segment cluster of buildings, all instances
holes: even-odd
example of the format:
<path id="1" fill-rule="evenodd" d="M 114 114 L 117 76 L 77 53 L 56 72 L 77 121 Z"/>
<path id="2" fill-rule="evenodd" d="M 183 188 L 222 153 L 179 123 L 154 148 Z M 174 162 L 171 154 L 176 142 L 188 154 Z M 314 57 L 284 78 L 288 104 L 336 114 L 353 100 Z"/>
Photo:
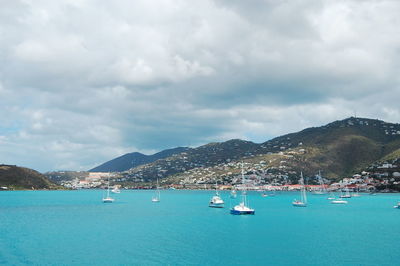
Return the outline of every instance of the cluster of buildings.
<path id="1" fill-rule="evenodd" d="M 63 186 L 67 188 L 74 189 L 84 189 L 99 188 L 106 185 L 109 179 L 113 177 L 113 173 L 93 172 L 87 172 L 87 176 L 83 178 L 82 177 L 80 178 L 76 177 L 70 180 L 63 180 L 59 183 Z"/>
<path id="2" fill-rule="evenodd" d="M 306 151 L 301 148 L 292 150 L 272 154 L 247 157 L 244 162 L 228 160 L 213 167 L 197 167 L 164 179 L 159 175 L 154 177 L 161 179 L 161 186 L 182 189 L 209 189 L 214 188 L 216 184 L 221 189 L 239 189 L 245 185 L 247 189 L 258 190 L 276 190 L 287 191 L 300 189 L 300 185 L 298 185 L 299 172 L 294 171 L 291 167 L 291 161 L 298 155 L 303 155 Z M 375 188 L 391 190 L 395 190 L 394 186 L 400 186 L 400 159 L 387 162 L 377 163 L 371 166 L 366 170 L 352 176 L 344 178 L 337 182 L 333 182 L 325 178 L 310 175 L 305 177 L 308 190 L 312 191 L 321 189 L 320 180 L 322 180 L 328 190 L 339 190 L 346 187 L 352 190 L 365 191 L 375 190 Z M 146 182 L 145 178 L 137 177 L 128 177 L 123 173 L 96 173 L 90 172 L 83 178 L 73 178 L 69 180 L 63 180 L 61 183 L 64 187 L 72 189 L 80 189 L 103 188 L 107 185 L 108 179 L 113 184 L 119 184 L 125 189 L 138 188 L 147 189 L 155 187 L 153 183 L 155 178 L 150 182 Z M 242 177 L 243 170 L 244 180 Z"/>

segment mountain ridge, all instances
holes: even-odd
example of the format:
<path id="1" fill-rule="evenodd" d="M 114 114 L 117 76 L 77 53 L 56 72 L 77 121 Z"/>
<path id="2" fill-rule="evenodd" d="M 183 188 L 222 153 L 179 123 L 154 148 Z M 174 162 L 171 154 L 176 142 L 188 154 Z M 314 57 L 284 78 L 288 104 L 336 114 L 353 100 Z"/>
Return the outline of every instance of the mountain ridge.
<path id="1" fill-rule="evenodd" d="M 248 141 L 235 139 L 224 142 L 209 143 L 182 153 L 131 169 L 125 172 L 128 178 L 150 181 L 156 177 L 161 178 L 178 175 L 192 169 L 212 167 L 219 165 L 225 165 L 231 161 L 238 161 L 258 156 L 291 151 L 295 149 L 307 151 L 297 158 L 299 160 L 293 163 L 292 172 L 304 171 L 311 174 L 323 169 L 327 177 L 335 179 L 344 176 L 350 175 L 400 148 L 400 125 L 375 119 L 350 117 L 342 120 L 338 120 L 322 126 L 309 128 L 296 132 L 277 137 L 259 144 Z"/>
<path id="2" fill-rule="evenodd" d="M 88 172 L 118 172 L 125 171 L 131 168 L 137 167 L 138 166 L 156 161 L 156 160 L 171 156 L 175 154 L 180 153 L 191 148 L 183 147 L 176 147 L 178 148 L 167 149 L 156 153 L 151 155 L 147 155 L 137 152 L 128 153 L 106 162 L 100 165 L 89 170 Z"/>

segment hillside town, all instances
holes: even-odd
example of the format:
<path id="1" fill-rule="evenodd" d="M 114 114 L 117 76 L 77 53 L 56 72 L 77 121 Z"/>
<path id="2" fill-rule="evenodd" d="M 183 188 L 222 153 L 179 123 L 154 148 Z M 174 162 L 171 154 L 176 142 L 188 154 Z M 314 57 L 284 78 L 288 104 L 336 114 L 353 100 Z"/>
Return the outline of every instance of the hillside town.
<path id="1" fill-rule="evenodd" d="M 194 148 L 184 148 L 176 153 L 170 152 L 168 156 L 159 156 L 162 152 L 158 153 L 156 159 L 121 171 L 68 172 L 53 172 L 45 174 L 49 179 L 67 188 L 76 189 L 103 188 L 108 181 L 113 185 L 117 185 L 127 189 L 141 188 L 146 189 L 154 188 L 157 178 L 163 188 L 194 189 L 208 189 L 214 187 L 216 183 L 221 189 L 233 189 L 245 184 L 249 189 L 276 190 L 289 190 L 298 189 L 299 177 L 303 175 L 307 186 L 309 190 L 317 189 L 323 184 L 333 190 L 337 190 L 344 187 L 365 191 L 375 190 L 386 191 L 400 191 L 400 170 L 399 165 L 400 151 L 397 147 L 400 133 L 400 125 L 388 123 L 379 120 L 352 117 L 315 128 L 309 128 L 299 132 L 285 135 L 259 144 L 243 140 L 235 139 L 219 143 L 211 143 Z M 132 153 L 132 161 L 137 159 L 139 155 L 147 160 L 150 156 Z M 125 156 L 125 162 L 130 163 Z M 243 169 L 244 179 L 241 178 Z"/>
<path id="2" fill-rule="evenodd" d="M 257 157 L 241 162 L 228 162 L 212 167 L 201 167 L 189 170 L 184 173 L 165 179 L 160 179 L 160 186 L 165 189 L 171 188 L 180 189 L 213 189 L 217 183 L 218 188 L 222 190 L 240 189 L 243 185 L 250 190 L 268 190 L 283 191 L 300 190 L 298 182 L 300 172 L 291 169 L 287 159 L 293 158 L 294 153 L 285 153 L 281 152 L 277 155 L 269 155 L 272 157 L 281 157 L 278 162 L 279 166 L 269 166 L 277 159 L 275 158 L 268 162 L 264 160 L 256 161 Z M 359 173 L 334 181 L 324 177 L 321 172 L 323 187 L 329 190 L 335 191 L 340 190 L 346 187 L 351 190 L 365 192 L 375 191 L 392 192 L 397 191 L 400 186 L 400 159 L 372 165 Z M 70 180 L 63 180 L 59 184 L 70 189 L 86 189 L 105 188 L 109 180 L 112 185 L 118 185 L 123 189 L 151 189 L 155 187 L 155 182 L 145 182 L 140 178 L 129 179 L 122 173 L 86 172 L 86 176 L 82 178 L 77 177 Z M 306 188 L 311 191 L 321 189 L 321 185 L 318 172 L 313 175 L 305 175 Z M 242 166 L 244 174 L 244 183 L 242 179 Z M 306 152 L 299 149 L 298 152 Z"/>

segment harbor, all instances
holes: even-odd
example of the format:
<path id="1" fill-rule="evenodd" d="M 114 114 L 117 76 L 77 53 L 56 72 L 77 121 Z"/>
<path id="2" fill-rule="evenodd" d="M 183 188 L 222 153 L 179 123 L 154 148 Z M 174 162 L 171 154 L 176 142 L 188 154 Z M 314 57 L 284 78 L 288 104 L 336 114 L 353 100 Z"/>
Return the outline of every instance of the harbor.
<path id="1" fill-rule="evenodd" d="M 30 264 L 39 265 L 52 265 L 60 260 L 67 265 L 151 265 L 168 263 L 174 265 L 307 265 L 395 265 L 400 258 L 397 251 L 399 210 L 392 208 L 399 199 L 399 194 L 379 194 L 372 196 L 361 192 L 361 197 L 350 199 L 351 203 L 341 206 L 330 204 L 325 195 L 308 194 L 308 208 L 294 208 L 290 203 L 298 196 L 298 192 L 278 192 L 275 197 L 261 197 L 259 192 L 247 191 L 250 205 L 256 210 L 256 215 L 231 215 L 228 210 L 240 201 L 240 196 L 233 200 L 227 190 L 219 192 L 225 203 L 225 208 L 208 208 L 208 201 L 214 191 L 162 190 L 162 201 L 155 205 L 151 200 L 155 190 L 129 190 L 120 192 L 112 204 L 101 203 L 102 190 L 77 190 L 72 191 L 3 191 L 0 195 L 0 222 L 1 264 L 16 265 Z M 241 256 L 234 256 L 240 250 Z"/>

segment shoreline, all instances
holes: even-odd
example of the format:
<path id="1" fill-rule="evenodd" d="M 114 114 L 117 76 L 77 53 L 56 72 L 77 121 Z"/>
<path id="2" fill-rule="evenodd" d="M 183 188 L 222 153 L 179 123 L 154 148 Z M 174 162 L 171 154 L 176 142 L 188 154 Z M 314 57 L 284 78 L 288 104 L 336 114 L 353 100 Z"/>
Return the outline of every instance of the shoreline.
<path id="1" fill-rule="evenodd" d="M 103 188 L 87 188 L 83 189 L 1 189 L 0 192 L 23 191 L 77 191 L 100 190 L 106 190 Z M 179 188 L 171 189 L 169 188 L 162 188 L 160 189 L 164 191 L 166 190 L 175 191 L 173 190 L 182 191 L 212 191 L 216 190 L 213 188 L 205 189 L 201 189 Z M 254 192 L 297 192 L 300 190 L 265 190 L 251 189 L 247 189 L 247 191 Z M 360 192 L 358 193 L 367 194 L 373 194 L 377 193 L 384 194 L 393 194 L 400 193 L 400 191 L 383 191 L 385 190 L 379 191 L 378 190 L 371 193 L 372 192 Z M 156 190 L 156 188 L 131 188 L 125 189 L 124 187 L 123 191 L 125 190 L 130 191 L 130 190 L 134 191 L 151 190 Z M 225 191 L 228 192 L 233 190 L 225 189 L 220 189 L 221 192 Z M 331 192 L 340 192 L 340 190 L 332 190 Z M 313 194 L 313 191 L 306 191 L 309 193 Z M 328 193 L 325 194 L 329 194 L 329 192 Z"/>

